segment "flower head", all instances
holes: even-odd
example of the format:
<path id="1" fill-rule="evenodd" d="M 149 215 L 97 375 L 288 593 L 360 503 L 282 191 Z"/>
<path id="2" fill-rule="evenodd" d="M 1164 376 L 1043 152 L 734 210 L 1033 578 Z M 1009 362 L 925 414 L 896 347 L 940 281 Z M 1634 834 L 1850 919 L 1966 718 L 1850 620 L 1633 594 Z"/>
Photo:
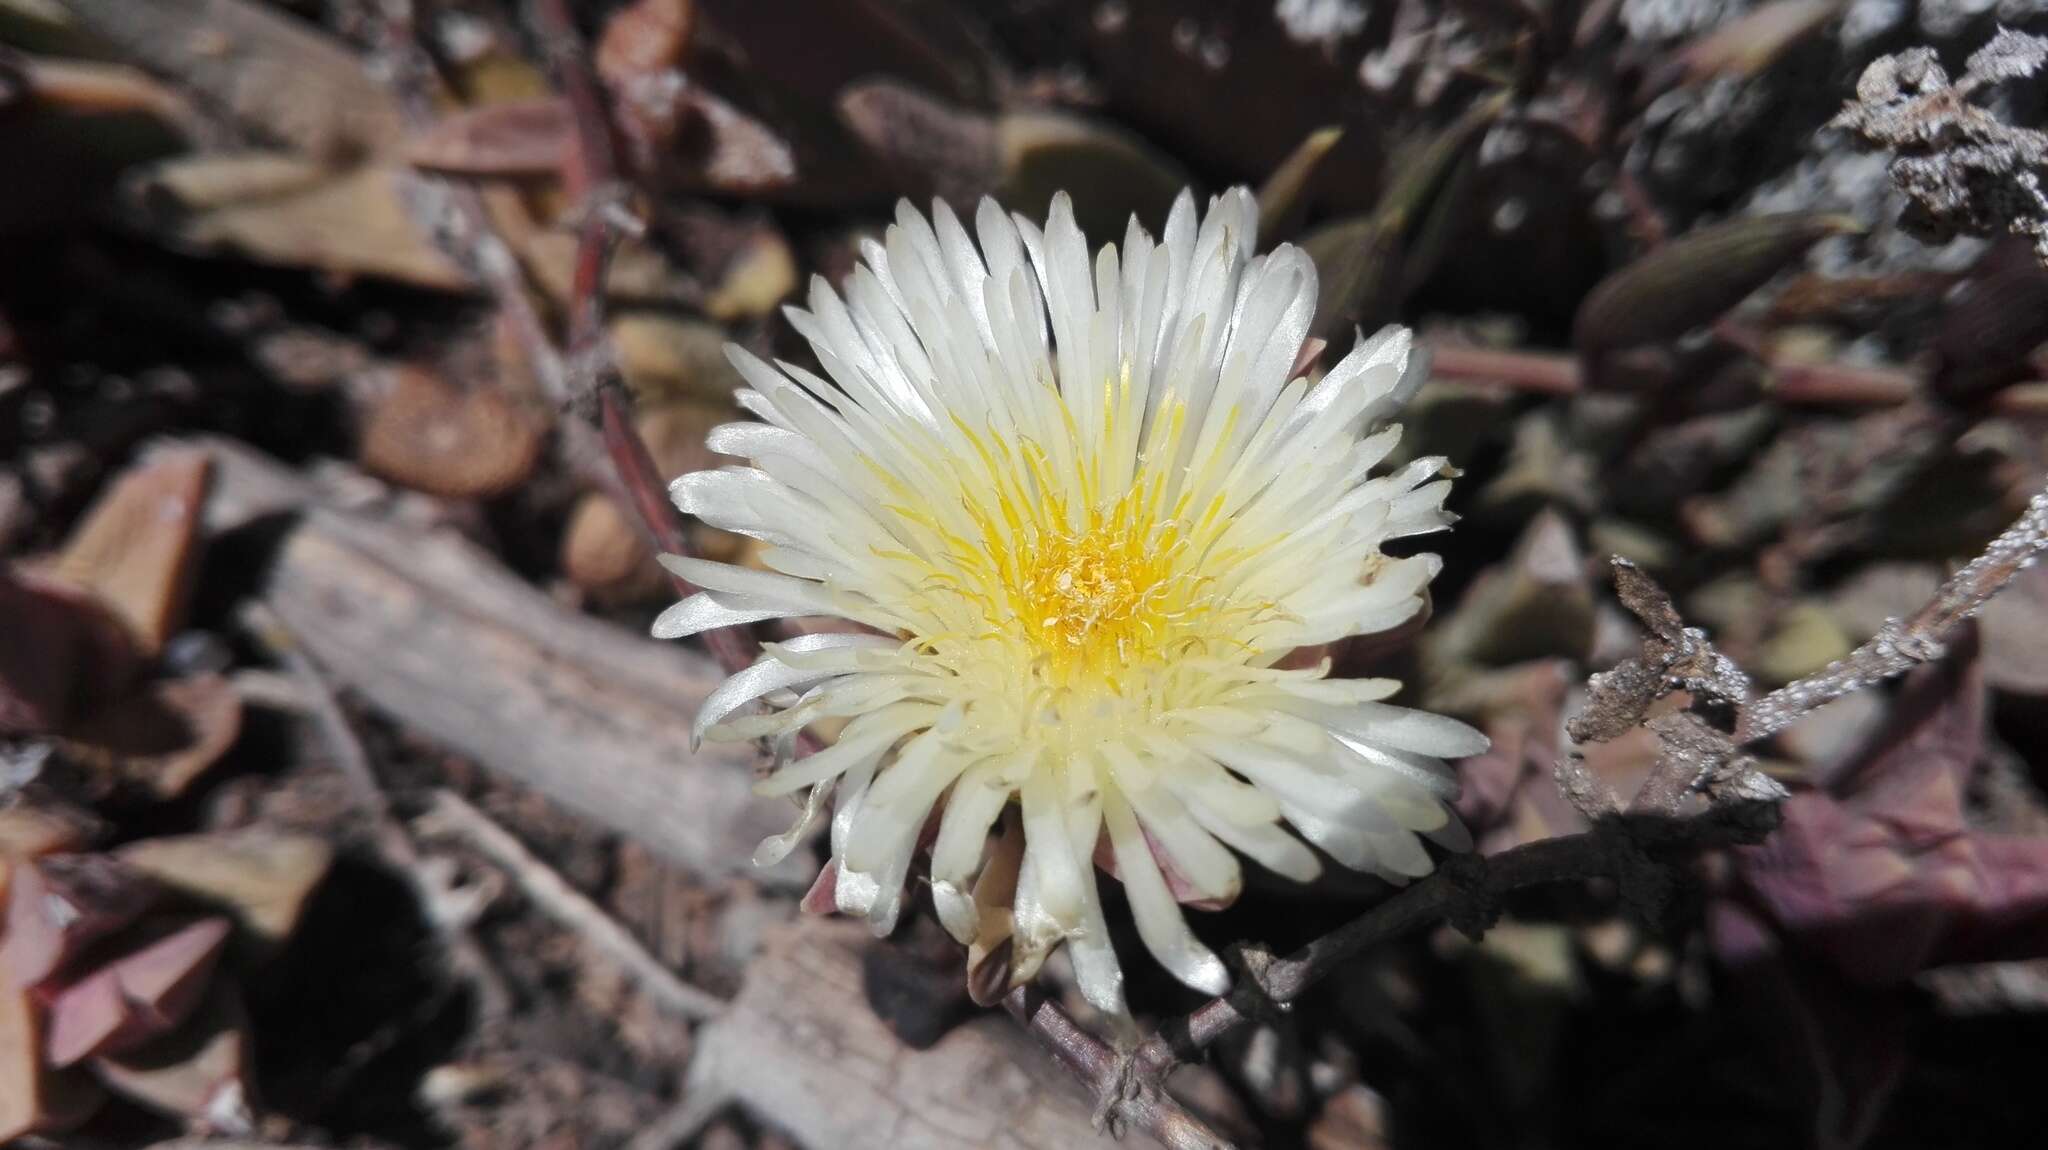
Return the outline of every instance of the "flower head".
<path id="1" fill-rule="evenodd" d="M 825 372 L 729 353 L 751 387 L 738 398 L 759 420 L 715 429 L 711 447 L 754 464 L 684 475 L 673 486 L 678 505 L 710 524 L 761 539 L 763 571 L 670 557 L 670 568 L 705 590 L 664 612 L 654 631 L 665 638 L 785 616 L 836 616 L 865 626 L 865 634 L 813 634 L 774 645 L 710 696 L 696 721 L 699 736 L 782 739 L 822 718 L 850 719 L 830 748 L 777 766 L 764 791 L 807 795 L 805 822 L 762 848 L 778 859 L 830 802 L 832 859 L 816 893 L 886 932 L 896 922 L 919 846 L 929 844 L 931 893 L 945 926 L 1021 981 L 1064 941 L 1085 994 L 1102 1009 L 1122 1009 L 1122 978 L 1098 900 L 1097 859 L 1121 879 L 1146 948 L 1186 984 L 1217 993 L 1228 984 L 1222 962 L 1190 932 L 1177 903 L 1230 901 L 1241 889 L 1240 855 L 1297 881 L 1315 877 L 1323 856 L 1399 881 L 1432 868 L 1418 833 L 1461 846 L 1447 758 L 1477 753 L 1486 740 L 1459 722 L 1385 704 L 1397 682 L 1329 679 L 1328 665 L 1292 666 L 1290 653 L 1399 626 L 1421 610 L 1436 556 L 1386 557 L 1383 542 L 1447 527 L 1445 462 L 1431 457 L 1375 477 L 1400 432 L 1384 423 L 1421 378 L 1407 331 L 1390 328 L 1358 345 L 1317 382 L 1293 376 L 1318 297 L 1314 265 L 1292 245 L 1254 256 L 1255 204 L 1241 188 L 1215 199 L 1201 220 L 1184 193 L 1157 242 L 1133 221 L 1122 243 L 1090 253 L 1062 194 L 1043 229 L 982 202 L 973 238 L 943 203 L 929 220 L 906 205 L 838 295 L 820 279 L 792 318 Z"/>

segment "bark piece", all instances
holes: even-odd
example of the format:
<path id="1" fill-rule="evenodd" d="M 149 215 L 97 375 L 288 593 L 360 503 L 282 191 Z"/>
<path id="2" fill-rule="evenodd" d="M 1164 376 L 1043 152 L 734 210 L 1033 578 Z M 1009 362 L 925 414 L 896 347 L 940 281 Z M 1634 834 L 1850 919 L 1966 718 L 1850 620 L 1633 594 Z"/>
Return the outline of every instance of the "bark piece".
<path id="1" fill-rule="evenodd" d="M 431 738 L 698 873 L 726 873 L 747 868 L 755 843 L 788 827 L 790 808 L 752 794 L 753 748 L 726 743 L 690 750 L 688 717 L 722 678 L 707 656 L 569 612 L 462 538 L 324 505 L 318 489 L 288 469 L 232 441 L 208 441 L 219 473 L 208 526 L 221 530 L 296 509 L 304 514 L 276 540 L 262 597 L 324 671 L 365 700 Z M 766 875 L 777 881 L 802 882 L 795 858 Z"/>

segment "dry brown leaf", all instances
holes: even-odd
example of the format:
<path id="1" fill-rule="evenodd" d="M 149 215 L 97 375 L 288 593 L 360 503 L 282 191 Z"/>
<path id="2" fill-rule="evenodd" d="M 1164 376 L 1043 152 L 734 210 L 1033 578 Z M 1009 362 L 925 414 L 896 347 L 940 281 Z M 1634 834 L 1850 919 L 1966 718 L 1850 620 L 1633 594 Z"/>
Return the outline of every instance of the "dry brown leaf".
<path id="1" fill-rule="evenodd" d="M 565 577 L 575 586 L 608 602 L 621 602 L 658 596 L 666 584 L 651 552 L 631 520 L 614 499 L 601 493 L 586 494 L 572 513 L 562 539 L 560 561 Z"/>
<path id="2" fill-rule="evenodd" d="M 128 625 L 93 594 L 28 572 L 0 570 L 0 617 L 8 621 L 0 630 L 0 733 L 45 733 L 61 729 L 84 700 L 117 696 L 125 689 L 140 660 Z"/>
<path id="3" fill-rule="evenodd" d="M 613 317 L 608 328 L 620 372 L 643 406 L 664 405 L 676 400 L 730 404 L 735 391 L 745 384 L 725 356 L 726 333 L 717 326 L 703 321 L 653 312 L 629 312 Z"/>
<path id="4" fill-rule="evenodd" d="M 53 1070 L 42 1059 L 42 1026 L 30 994 L 0 980 L 0 1145 L 12 1145 L 14 1140 L 29 1134 L 61 1132 L 84 1121 L 100 1104 L 104 1096 L 92 1080 L 80 1074 Z"/>
<path id="5" fill-rule="evenodd" d="M 261 133 L 327 162 L 391 151 L 403 136 L 403 118 L 391 90 L 367 73 L 357 53 L 310 24 L 248 0 L 66 0 L 66 7 L 85 25 L 155 72 L 173 77 L 200 96 Z"/>
<path id="6" fill-rule="evenodd" d="M 217 916 L 163 929 L 162 933 L 56 992 L 49 1005 L 45 1054 L 52 1066 L 66 1068 L 88 1057 L 130 1050 L 178 1027 L 198 1008 L 231 930 L 228 920 Z"/>
<path id="7" fill-rule="evenodd" d="M 167 799 L 179 797 L 227 752 L 241 735 L 242 699 L 225 677 L 207 674 L 156 682 L 87 716 L 64 740 L 70 754 L 108 774 Z"/>
<path id="8" fill-rule="evenodd" d="M 211 460 L 201 451 L 164 454 L 127 471 L 101 497 L 71 537 L 50 573 L 58 578 L 92 592 L 126 621 L 141 652 L 155 656 L 181 624 L 199 553 L 199 517 L 210 479 Z"/>
<path id="9" fill-rule="evenodd" d="M 406 368 L 393 373 L 390 388 L 375 400 L 367 416 L 358 455 L 365 469 L 395 484 L 447 498 L 483 498 L 502 494 L 527 480 L 539 460 L 545 432 L 540 421 L 491 390 L 460 391 L 421 370 Z"/>
<path id="10" fill-rule="evenodd" d="M 0 983 L 32 988 L 44 982 L 88 945 L 128 925 L 159 899 L 160 889 L 143 875 L 104 855 L 62 855 L 17 863 L 12 869 L 4 940 L 0 940 Z"/>
<path id="11" fill-rule="evenodd" d="M 440 173 L 483 177 L 546 176 L 557 173 L 573 145 L 573 120 L 566 102 L 555 98 L 481 105 L 446 115 L 407 141 L 405 156 L 415 167 Z"/>
<path id="12" fill-rule="evenodd" d="M 307 904 L 331 865 L 333 849 L 320 838 L 253 827 L 246 829 L 187 836 L 169 836 L 141 840 L 124 846 L 116 853 L 123 862 L 171 890 L 230 913 L 249 936 L 264 948 L 276 948 L 290 936 Z"/>
<path id="13" fill-rule="evenodd" d="M 193 249 L 227 251 L 260 263 L 317 269 L 336 274 L 386 278 L 435 290 L 460 291 L 469 287 L 469 278 L 420 232 L 406 206 L 406 180 L 417 178 L 401 168 L 359 167 L 288 194 L 235 202 L 160 226 L 164 240 Z"/>

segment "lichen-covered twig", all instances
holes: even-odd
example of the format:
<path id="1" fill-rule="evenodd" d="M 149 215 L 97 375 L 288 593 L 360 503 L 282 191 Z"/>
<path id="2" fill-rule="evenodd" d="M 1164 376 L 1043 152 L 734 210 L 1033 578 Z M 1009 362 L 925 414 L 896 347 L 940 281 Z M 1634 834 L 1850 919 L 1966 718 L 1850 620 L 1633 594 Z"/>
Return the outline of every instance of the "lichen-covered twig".
<path id="1" fill-rule="evenodd" d="M 1948 579 L 1929 602 L 1907 620 L 1889 620 L 1872 639 L 1814 675 L 1776 690 L 1745 710 L 1735 735 L 1740 744 L 1749 744 L 1773 734 L 1816 707 L 1841 696 L 1888 679 L 1942 654 L 1946 637 L 1956 625 L 1976 613 L 2017 574 L 2048 549 L 2048 489 L 2034 495 L 2025 514 L 1993 541 L 1986 551 Z"/>
<path id="2" fill-rule="evenodd" d="M 1904 221 L 1940 240 L 1959 233 L 1990 235 L 2004 229 L 2032 239 L 2038 258 L 2048 264 L 2048 197 L 2041 185 L 2041 172 L 2048 167 L 2048 133 L 2006 124 L 1971 100 L 1979 91 L 2010 79 L 2034 75 L 2048 60 L 2048 39 L 2003 28 L 1967 60 L 1965 73 L 1952 82 L 1931 48 L 1918 47 L 1872 61 L 1857 83 L 1856 95 L 1830 125 L 1848 129 L 1892 153 L 1891 178 L 1914 202 Z"/>

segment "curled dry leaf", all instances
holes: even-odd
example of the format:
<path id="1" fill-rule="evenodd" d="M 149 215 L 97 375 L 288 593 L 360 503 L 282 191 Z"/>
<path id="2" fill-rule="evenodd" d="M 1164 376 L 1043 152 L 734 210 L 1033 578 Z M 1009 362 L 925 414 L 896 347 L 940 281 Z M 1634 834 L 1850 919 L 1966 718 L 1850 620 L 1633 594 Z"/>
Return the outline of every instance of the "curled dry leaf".
<path id="1" fill-rule="evenodd" d="M 88 591 L 112 608 L 127 624 L 139 650 L 153 657 L 182 623 L 199 552 L 199 518 L 211 475 L 211 459 L 202 451 L 163 453 L 128 470 L 105 492 L 76 529 L 50 572 L 54 577 Z"/>
<path id="2" fill-rule="evenodd" d="M 108 775 L 142 788 L 162 799 L 178 798 L 234 745 L 241 732 L 242 708 L 240 696 L 228 680 L 218 675 L 205 674 L 186 678 L 163 680 L 99 709 L 67 733 L 65 744 L 70 755 Z"/>
<path id="3" fill-rule="evenodd" d="M 162 892 L 149 878 L 109 857 L 98 855 L 60 855 L 19 862 L 12 868 L 4 939 L 0 939 L 0 984 L 32 988 L 46 981 L 87 946 L 128 925 L 156 902 Z"/>
<path id="4" fill-rule="evenodd" d="M 0 734 L 47 733 L 64 728 L 85 700 L 118 696 L 126 688 L 140 660 L 128 625 L 96 597 L 77 588 L 23 572 L 0 569 L 0 617 L 8 621 L 0 630 Z"/>
<path id="5" fill-rule="evenodd" d="M 230 933 L 229 920 L 218 916 L 160 928 L 156 935 L 55 992 L 49 1008 L 46 1056 L 54 1067 L 68 1067 L 90 1056 L 120 1053 L 173 1030 L 191 1016 L 201 1002 Z"/>
<path id="6" fill-rule="evenodd" d="M 1582 353 L 1592 354 L 1676 338 L 1728 311 L 1799 258 L 1820 239 L 1860 231 L 1860 223 L 1848 217 L 1813 213 L 1785 213 L 1739 218 L 1703 228 L 1666 243 L 1604 279 L 1583 301 L 1575 321 L 1575 339 Z"/>
<path id="7" fill-rule="evenodd" d="M 545 433 L 540 421 L 491 390 L 460 391 L 419 369 L 402 368 L 392 373 L 389 388 L 371 403 L 359 448 L 359 459 L 366 470 L 396 484 L 446 498 L 482 498 L 501 494 L 524 482 L 538 463 Z"/>
<path id="8" fill-rule="evenodd" d="M 123 863 L 183 896 L 227 912 L 260 948 L 271 949 L 283 944 L 295 928 L 307 904 L 332 864 L 333 849 L 320 838 L 253 827 L 234 831 L 143 839 L 120 848 L 117 855 Z"/>
<path id="9" fill-rule="evenodd" d="M 345 160 L 388 151 L 402 139 L 404 121 L 392 92 L 367 73 L 355 52 L 303 21 L 249 0 L 66 0 L 66 7 L 81 23 L 151 70 L 174 78 L 202 98 L 263 135 L 325 161 Z"/>
<path id="10" fill-rule="evenodd" d="M 681 83 L 675 93 L 677 129 L 675 146 L 668 156 L 663 172 L 685 188 L 726 195 L 751 196 L 772 193 L 795 184 L 798 171 L 795 153 L 789 144 L 768 125 L 720 96 L 691 84 Z"/>

